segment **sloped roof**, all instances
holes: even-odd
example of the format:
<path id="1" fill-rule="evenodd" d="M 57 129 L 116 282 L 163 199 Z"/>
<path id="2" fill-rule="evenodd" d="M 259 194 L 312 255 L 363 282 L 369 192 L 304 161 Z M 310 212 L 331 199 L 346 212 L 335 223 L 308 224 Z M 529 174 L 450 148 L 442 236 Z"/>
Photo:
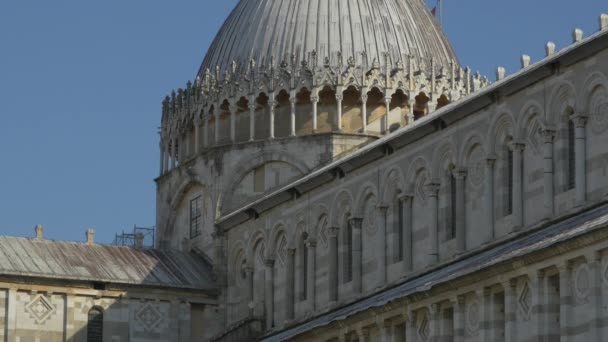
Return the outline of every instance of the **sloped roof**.
<path id="1" fill-rule="evenodd" d="M 521 258 L 536 252 L 548 249 L 566 241 L 580 238 L 588 234 L 601 232 L 602 240 L 608 238 L 608 205 L 604 204 L 596 208 L 585 211 L 565 220 L 554 223 L 542 229 L 504 243 L 499 243 L 483 251 L 404 282 L 396 286 L 370 296 L 352 304 L 344 306 L 303 323 L 265 337 L 260 340 L 266 342 L 285 341 L 302 334 L 344 319 L 364 311 L 380 307 L 402 298 L 427 291 L 435 287 L 488 268 L 507 263 L 516 258 Z M 554 248 L 553 254 L 558 255 L 564 252 L 564 249 Z M 593 243 L 594 239 L 586 239 L 584 244 Z M 504 266 L 498 272 L 505 271 L 509 268 Z"/>
<path id="2" fill-rule="evenodd" d="M 457 58 L 444 33 L 434 18 L 423 0 L 241 0 L 226 20 L 209 49 L 199 72 L 201 76 L 207 68 L 213 72 L 216 66 L 227 71 L 233 61 L 242 67 L 247 67 L 251 59 L 255 59 L 258 63 L 269 64 L 271 56 L 275 58 L 277 63 L 290 60 L 292 54 L 298 63 L 305 59 L 314 49 L 321 60 L 326 57 L 336 58 L 337 53 L 341 52 L 345 58 L 358 57 L 360 53 L 366 52 L 370 63 L 375 59 L 382 62 L 384 53 L 389 53 L 395 62 L 402 60 L 406 54 L 429 59 L 433 57 L 438 64 L 447 65 L 453 61 L 457 63 Z"/>
<path id="3" fill-rule="evenodd" d="M 116 284 L 199 290 L 214 290 L 216 285 L 213 279 L 211 267 L 203 258 L 193 253 L 187 253 L 171 250 L 139 249 L 128 247 L 60 241 L 0 236 L 0 276 L 18 276 L 80 281 L 102 282 Z"/>

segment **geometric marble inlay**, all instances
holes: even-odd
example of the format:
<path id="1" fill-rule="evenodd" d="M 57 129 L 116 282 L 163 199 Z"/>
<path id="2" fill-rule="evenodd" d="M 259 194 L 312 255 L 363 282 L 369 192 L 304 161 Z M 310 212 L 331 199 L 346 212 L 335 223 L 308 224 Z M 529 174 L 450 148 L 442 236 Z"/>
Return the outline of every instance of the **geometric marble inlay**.
<path id="1" fill-rule="evenodd" d="M 144 328 L 146 331 L 150 331 L 157 327 L 162 321 L 163 317 L 160 311 L 156 307 L 149 303 L 147 303 L 136 312 L 135 318 Z"/>
<path id="2" fill-rule="evenodd" d="M 47 320 L 55 313 L 56 309 L 45 297 L 41 295 L 37 295 L 30 303 L 26 305 L 25 309 L 31 316 L 35 320 L 36 324 L 43 324 Z"/>
<path id="3" fill-rule="evenodd" d="M 524 320 L 529 320 L 531 311 L 531 295 L 530 288 L 528 282 L 525 282 L 518 297 L 518 303 L 520 310 L 524 316 Z"/>
<path id="4" fill-rule="evenodd" d="M 586 302 L 591 291 L 590 280 L 590 272 L 589 268 L 587 264 L 581 264 L 576 270 L 574 277 L 574 286 L 576 297 L 578 303 L 584 303 Z"/>
<path id="5" fill-rule="evenodd" d="M 479 304 L 476 300 L 473 301 L 467 306 L 466 313 L 467 332 L 471 335 L 473 335 L 478 331 L 480 323 L 479 314 L 480 316 Z"/>
<path id="6" fill-rule="evenodd" d="M 424 315 L 420 323 L 418 331 L 418 334 L 422 342 L 423 341 L 427 341 L 429 337 L 430 333 L 430 325 L 426 315 Z"/>

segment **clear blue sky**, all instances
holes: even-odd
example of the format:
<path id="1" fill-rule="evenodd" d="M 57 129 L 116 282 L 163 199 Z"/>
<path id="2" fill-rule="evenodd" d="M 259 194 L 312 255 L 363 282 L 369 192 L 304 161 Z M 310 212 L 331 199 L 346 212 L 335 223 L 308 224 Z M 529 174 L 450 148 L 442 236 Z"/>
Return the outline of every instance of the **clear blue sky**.
<path id="1" fill-rule="evenodd" d="M 155 185 L 153 180 L 158 174 L 158 135 L 161 100 L 171 89 L 182 86 L 194 76 L 211 41 L 236 0 L 208 1 L 109 0 L 99 1 L 65 0 L 8 0 L 0 2 L 0 235 L 32 236 L 35 223 L 45 224 L 45 237 L 56 239 L 83 240 L 86 227 L 95 227 L 98 241 L 111 242 L 115 233 L 136 224 L 150 226 L 155 224 Z M 535 61 L 542 57 L 545 43 L 552 39 L 561 48 L 570 43 L 572 28 L 581 27 L 588 34 L 597 30 L 599 13 L 608 11 L 607 0 L 444 0 L 445 28 L 462 63 L 493 78 L 495 67 L 504 65 L 509 73 L 517 69 L 520 55 L 527 52 Z"/>

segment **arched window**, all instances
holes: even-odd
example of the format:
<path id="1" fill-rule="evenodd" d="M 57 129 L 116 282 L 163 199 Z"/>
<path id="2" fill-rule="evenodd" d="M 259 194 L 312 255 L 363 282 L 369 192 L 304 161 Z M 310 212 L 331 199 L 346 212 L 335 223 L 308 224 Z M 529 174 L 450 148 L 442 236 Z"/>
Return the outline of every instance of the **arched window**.
<path id="1" fill-rule="evenodd" d="M 103 311 L 99 308 L 95 307 L 90 310 L 88 314 L 87 333 L 87 342 L 103 342 Z"/>
<path id="2" fill-rule="evenodd" d="M 404 256 L 403 251 L 404 227 L 405 228 L 404 222 L 403 207 L 403 201 L 399 199 L 395 199 L 393 210 L 394 210 L 393 214 L 395 218 L 394 221 L 394 233 L 396 238 L 394 244 L 395 251 L 394 252 L 394 262 L 396 263 L 402 261 Z"/>
<path id="3" fill-rule="evenodd" d="M 567 148 L 567 154 L 568 154 L 567 158 L 568 163 L 567 178 L 567 190 L 574 189 L 576 185 L 575 176 L 576 164 L 575 166 L 576 161 L 575 140 L 575 126 L 572 120 L 569 120 L 568 123 Z"/>
<path id="4" fill-rule="evenodd" d="M 301 264 L 300 282 L 301 296 L 300 295 L 301 302 L 307 300 L 308 288 L 308 247 L 306 246 L 306 242 L 308 238 L 308 233 L 303 233 L 301 239 L 300 246 L 301 250 L 300 255 L 301 259 L 300 266 Z"/>
<path id="5" fill-rule="evenodd" d="M 514 188 L 513 183 L 514 179 L 513 166 L 513 151 L 507 147 L 506 150 L 506 161 L 505 165 L 506 169 L 505 171 L 506 177 L 505 176 L 506 183 L 505 185 L 507 194 L 506 198 L 505 209 L 505 216 L 513 214 L 513 190 Z"/>
<path id="6" fill-rule="evenodd" d="M 457 196 L 456 179 L 453 173 L 454 172 L 450 172 L 449 178 L 450 194 L 449 202 L 450 212 L 450 226 L 448 232 L 448 240 L 454 239 L 456 236 L 456 206 Z"/>
<path id="7" fill-rule="evenodd" d="M 350 220 L 346 220 L 345 238 L 345 242 L 344 273 L 344 283 L 348 283 L 352 281 L 353 271 L 353 235 L 352 228 Z"/>

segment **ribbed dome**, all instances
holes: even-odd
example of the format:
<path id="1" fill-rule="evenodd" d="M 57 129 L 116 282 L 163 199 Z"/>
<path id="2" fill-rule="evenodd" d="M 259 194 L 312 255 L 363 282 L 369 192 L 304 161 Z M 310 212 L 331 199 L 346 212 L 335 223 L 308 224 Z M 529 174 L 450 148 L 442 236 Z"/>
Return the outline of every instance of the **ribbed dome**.
<path id="1" fill-rule="evenodd" d="M 365 51 L 370 62 L 376 59 L 380 61 L 384 53 L 389 52 L 394 61 L 404 60 L 403 56 L 409 54 L 424 58 L 435 58 L 435 62 L 445 65 L 458 60 L 445 35 L 422 0 L 241 0 L 227 19 L 210 47 L 201 67 L 200 74 L 207 69 L 213 70 L 218 66 L 225 71 L 233 61 L 242 67 L 246 67 L 252 58 L 261 64 L 267 64 L 272 55 L 278 62 L 290 60 L 290 56 L 295 56 L 297 62 L 307 58 L 314 49 L 321 59 L 328 57 L 333 61 L 339 51 L 346 58 L 352 56 L 359 59 L 361 52 Z"/>

